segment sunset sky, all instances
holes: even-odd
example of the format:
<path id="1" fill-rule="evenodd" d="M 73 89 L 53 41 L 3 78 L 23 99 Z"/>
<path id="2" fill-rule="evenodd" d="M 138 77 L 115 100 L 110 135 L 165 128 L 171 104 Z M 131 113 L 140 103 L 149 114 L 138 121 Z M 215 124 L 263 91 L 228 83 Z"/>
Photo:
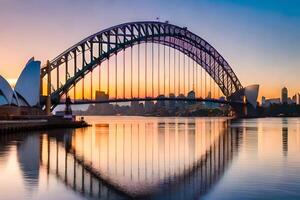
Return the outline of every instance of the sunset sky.
<path id="1" fill-rule="evenodd" d="M 132 0 L 47 0 L 0 0 L 0 74 L 10 80 L 16 79 L 29 58 L 33 56 L 44 63 L 47 59 L 51 60 L 66 49 L 86 37 L 105 28 L 118 24 L 131 21 L 154 20 L 158 17 L 163 21 L 168 20 L 173 24 L 184 26 L 206 40 L 216 48 L 230 64 L 244 86 L 252 84 L 260 84 L 261 88 L 260 94 L 269 97 L 280 97 L 280 89 L 284 86 L 289 88 L 289 97 L 300 91 L 300 0 L 245 0 L 241 1 L 235 0 Z"/>

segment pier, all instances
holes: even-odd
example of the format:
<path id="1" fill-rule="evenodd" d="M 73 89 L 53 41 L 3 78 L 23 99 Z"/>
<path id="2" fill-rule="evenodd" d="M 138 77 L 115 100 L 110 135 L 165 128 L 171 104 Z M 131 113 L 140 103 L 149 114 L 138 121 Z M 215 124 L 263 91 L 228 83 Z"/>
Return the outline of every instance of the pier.
<path id="1" fill-rule="evenodd" d="M 13 118 L 4 120 L 0 120 L 0 133 L 6 133 L 33 130 L 51 129 L 64 128 L 78 128 L 90 126 L 86 122 L 82 120 L 76 121 L 72 121 L 61 118 L 63 117 L 49 116 L 44 116 L 46 117 L 41 117 L 37 118 L 31 117 L 22 118 L 18 117 Z"/>

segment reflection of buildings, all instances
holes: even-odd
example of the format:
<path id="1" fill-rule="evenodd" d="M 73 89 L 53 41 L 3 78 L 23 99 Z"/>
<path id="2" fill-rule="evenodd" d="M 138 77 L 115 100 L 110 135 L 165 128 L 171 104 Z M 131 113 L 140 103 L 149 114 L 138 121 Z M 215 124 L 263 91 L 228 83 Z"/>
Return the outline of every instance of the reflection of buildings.
<path id="1" fill-rule="evenodd" d="M 282 148 L 283 154 L 285 156 L 287 156 L 288 150 L 288 127 L 287 120 L 283 118 L 282 121 L 282 146 L 283 150 Z"/>
<path id="2" fill-rule="evenodd" d="M 22 141 L 19 142 L 17 146 L 17 152 L 18 160 L 20 165 L 20 169 L 22 170 L 24 181 L 26 181 L 26 185 L 30 187 L 29 190 L 31 191 L 33 188 L 38 186 L 39 176 L 39 168 L 40 162 L 39 164 L 40 156 L 40 136 L 37 134 L 32 134 L 27 137 Z"/>
<path id="3" fill-rule="evenodd" d="M 48 168 L 55 179 L 64 183 L 67 187 L 88 198 L 111 199 L 125 199 L 130 197 L 121 187 L 117 187 L 110 182 L 110 177 L 120 177 L 120 183 L 125 175 L 129 178 L 128 187 L 133 186 L 131 180 L 131 169 L 133 181 L 138 180 L 136 173 L 140 172 L 140 185 L 157 177 L 157 173 L 160 169 L 161 178 L 159 182 L 161 188 L 150 190 L 149 199 L 179 199 L 196 199 L 214 186 L 222 177 L 236 152 L 239 147 L 239 159 L 235 159 L 233 168 L 239 169 L 239 164 L 250 169 L 250 172 L 256 173 L 255 167 L 262 167 L 266 170 L 272 170 L 273 165 L 286 160 L 291 164 L 298 162 L 300 139 L 300 126 L 298 118 L 274 119 L 259 119 L 242 120 L 243 125 L 238 122 L 228 128 L 226 123 L 222 120 L 217 124 L 215 119 L 204 120 L 197 118 L 193 119 L 175 118 L 164 120 L 149 117 L 145 118 L 133 117 L 102 117 L 99 123 L 85 130 L 79 129 L 73 132 L 62 131 L 58 135 L 56 131 L 46 133 L 39 138 L 20 133 L 13 139 L 11 134 L 0 134 L 0 149 L 6 149 L 5 144 L 20 141 L 17 149 L 18 155 L 22 151 L 34 151 L 40 139 L 41 153 L 35 155 L 41 157 L 42 166 L 40 180 Z M 288 159 L 282 160 L 282 151 L 288 151 Z M 159 141 L 157 137 L 160 131 L 160 137 L 164 142 Z M 157 162 L 158 154 L 160 158 L 160 168 Z M 254 155 L 255 159 L 249 159 L 248 155 Z M 26 162 L 18 158 L 19 164 Z M 50 181 L 49 186 L 58 183 Z M 291 165 L 283 165 L 283 167 L 294 167 Z M 258 153 L 252 154 L 257 147 Z M 27 170 L 21 169 L 23 174 Z M 104 173 L 109 170 L 110 174 Z M 165 155 L 161 153 L 165 150 Z"/>
<path id="4" fill-rule="evenodd" d="M 283 127 L 282 130 L 282 141 L 283 149 L 283 153 L 286 157 L 288 150 L 288 129 L 287 127 Z"/>
<path id="5" fill-rule="evenodd" d="M 258 134 L 256 134 L 260 131 L 258 127 L 254 126 L 249 126 L 245 120 L 243 123 L 243 136 L 242 134 L 243 139 L 243 143 L 246 149 L 251 149 L 251 150 L 256 153 L 254 155 L 256 156 L 258 152 L 258 145 L 259 141 Z"/>

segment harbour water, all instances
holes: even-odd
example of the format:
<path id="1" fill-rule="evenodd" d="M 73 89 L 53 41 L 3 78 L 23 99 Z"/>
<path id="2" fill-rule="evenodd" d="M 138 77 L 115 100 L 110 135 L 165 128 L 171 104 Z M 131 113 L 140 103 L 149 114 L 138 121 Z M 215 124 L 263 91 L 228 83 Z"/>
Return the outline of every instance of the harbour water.
<path id="1" fill-rule="evenodd" d="M 300 199 L 300 118 L 270 118 L 233 120 L 225 118 L 185 118 L 141 117 L 84 117 L 92 126 L 87 128 L 0 134 L 0 200 L 23 199 L 130 199 L 134 198 L 143 199 L 203 199 L 207 200 L 224 199 Z"/>

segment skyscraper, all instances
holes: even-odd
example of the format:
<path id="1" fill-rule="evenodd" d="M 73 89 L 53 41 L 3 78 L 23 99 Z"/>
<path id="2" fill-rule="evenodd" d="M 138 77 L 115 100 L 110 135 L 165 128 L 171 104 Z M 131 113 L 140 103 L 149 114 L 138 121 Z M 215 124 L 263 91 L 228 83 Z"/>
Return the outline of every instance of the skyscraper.
<path id="1" fill-rule="evenodd" d="M 281 96 L 281 103 L 283 104 L 287 104 L 288 100 L 288 90 L 285 86 L 283 89 L 282 87 Z"/>
<path id="2" fill-rule="evenodd" d="M 93 110 L 93 112 L 97 111 L 97 114 L 101 114 L 106 115 L 114 114 L 114 112 L 113 105 L 112 105 L 108 103 L 99 103 L 101 104 L 96 104 L 95 106 L 95 110 Z M 109 99 L 109 95 L 102 91 L 96 91 L 95 96 L 97 101 L 108 101 Z"/>

